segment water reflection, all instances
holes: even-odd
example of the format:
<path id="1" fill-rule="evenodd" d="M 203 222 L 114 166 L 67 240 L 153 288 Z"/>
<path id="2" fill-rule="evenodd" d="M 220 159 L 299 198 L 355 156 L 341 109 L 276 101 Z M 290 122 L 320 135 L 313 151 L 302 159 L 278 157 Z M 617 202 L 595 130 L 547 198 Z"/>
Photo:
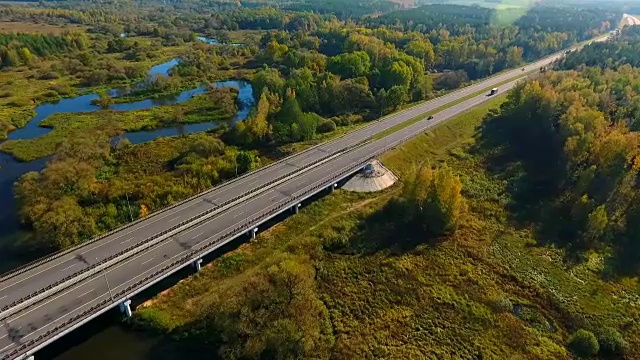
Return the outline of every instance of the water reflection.
<path id="1" fill-rule="evenodd" d="M 42 171 L 50 157 L 28 162 L 19 162 L 9 155 L 0 152 L 0 272 L 5 271 L 19 264 L 21 260 L 4 258 L 12 256 L 6 248 L 13 243 L 20 229 L 17 213 L 17 208 L 13 193 L 13 184 L 23 175 L 32 171 Z M 35 109 L 36 115 L 22 128 L 10 133 L 8 138 L 14 140 L 31 139 L 45 135 L 53 129 L 40 127 L 39 123 L 44 119 L 56 113 L 69 113 L 88 112 L 100 110 L 100 107 L 92 104 L 92 100 L 97 99 L 99 94 L 87 94 L 73 98 L 63 99 L 55 103 L 42 104 Z M 133 143 L 137 144 L 154 140 L 161 137 L 187 134 L 209 130 L 219 126 L 219 122 L 206 122 L 204 123 L 178 125 L 154 130 L 130 132 L 123 135 Z M 112 104 L 109 109 L 119 111 L 137 110 L 146 109 L 158 106 L 181 103 L 207 91 L 207 86 L 201 86 L 173 96 L 155 99 L 150 99 L 129 103 Z M 238 96 L 239 108 L 232 122 L 246 119 L 250 112 L 254 103 L 252 85 L 245 81 L 231 80 L 214 83 L 215 87 L 233 87 L 238 89 Z M 167 75 L 171 69 L 179 63 L 178 58 L 153 67 L 149 72 L 149 76 Z M 117 96 L 122 90 L 115 89 L 110 91 L 111 96 Z"/>

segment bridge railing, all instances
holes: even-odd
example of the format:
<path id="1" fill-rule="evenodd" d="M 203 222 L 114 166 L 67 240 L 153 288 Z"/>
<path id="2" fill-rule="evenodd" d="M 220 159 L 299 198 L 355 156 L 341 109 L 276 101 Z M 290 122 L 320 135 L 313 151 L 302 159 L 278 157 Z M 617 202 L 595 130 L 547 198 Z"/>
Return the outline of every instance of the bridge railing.
<path id="1" fill-rule="evenodd" d="M 221 244 L 232 240 L 252 229 L 257 225 L 270 219 L 274 216 L 316 193 L 360 169 L 371 159 L 395 147 L 415 135 L 415 131 L 408 135 L 390 143 L 369 155 L 366 159 L 347 166 L 337 173 L 329 175 L 314 183 L 306 189 L 294 194 L 288 199 L 282 201 L 278 204 L 254 216 L 243 225 L 238 226 L 217 237 L 208 243 L 157 270 L 114 294 L 112 298 L 120 300 L 113 301 L 109 299 L 101 301 L 80 313 L 73 316 L 62 323 L 33 339 L 21 345 L 2 358 L 4 360 L 11 359 L 24 353 L 53 337 L 63 330 L 72 326 L 80 320 L 104 310 L 105 306 L 111 306 L 133 295 L 136 290 L 146 285 L 154 283 L 165 277 L 167 273 L 180 269 L 205 255 Z"/>
<path id="2" fill-rule="evenodd" d="M 220 246 L 234 239 L 289 208 L 304 200 L 362 168 L 369 160 L 394 148 L 425 130 L 445 120 L 441 118 L 439 122 L 420 121 L 401 130 L 407 134 L 389 142 L 381 139 L 368 144 L 380 143 L 385 145 L 370 153 L 366 158 L 357 161 L 353 164 L 344 167 L 336 173 L 327 176 L 313 183 L 305 189 L 291 195 L 289 199 L 283 200 L 277 204 L 254 216 L 243 225 L 237 226 L 196 249 L 191 251 L 178 259 L 162 267 L 114 294 L 112 298 L 117 300 L 104 300 L 80 313 L 70 317 L 69 319 L 35 338 L 19 346 L 3 357 L 2 360 L 12 359 L 25 353 L 43 343 L 49 341 L 62 331 L 68 329 L 81 320 L 104 311 L 106 306 L 112 306 L 134 295 L 143 289 L 153 284 L 172 273 L 190 264 Z M 463 108 L 447 116 L 449 118 L 468 110 Z M 507 85 L 514 84 L 519 80 L 515 80 Z"/>
<path id="3" fill-rule="evenodd" d="M 202 221 L 206 220 L 207 216 L 226 206 L 263 189 L 306 170 L 337 155 L 361 146 L 365 142 L 362 142 L 336 151 L 311 162 L 307 166 L 299 168 L 291 172 L 278 177 L 264 184 L 260 187 L 252 189 L 222 203 L 218 206 L 214 207 L 194 216 L 156 234 L 132 245 L 93 264 L 86 268 L 77 271 L 51 284 L 0 308 L 0 319 L 3 319 L 22 309 L 28 305 L 18 308 L 20 305 L 29 301 L 34 302 L 44 297 L 44 295 L 49 296 L 54 293 L 62 290 L 65 286 L 81 281 L 101 270 L 106 266 L 111 266 L 124 255 L 131 256 L 145 250 L 159 241 L 163 240 L 164 236 L 188 225 L 193 226 Z"/>
<path id="4" fill-rule="evenodd" d="M 231 240 L 254 226 L 249 227 L 245 226 L 237 227 L 228 234 L 224 235 L 217 239 L 169 264 L 117 293 L 115 297 L 118 298 L 126 296 L 130 296 L 131 292 L 152 280 L 155 282 L 155 278 L 176 267 L 181 268 L 197 259 L 210 251 L 209 249 L 217 244 L 223 242 L 225 237 Z M 55 336 L 62 330 L 69 327 L 80 320 L 104 310 L 105 305 L 113 304 L 112 300 L 103 300 L 101 302 L 70 318 L 61 324 L 31 340 L 17 347 L 1 359 L 5 360 L 12 359 L 25 353 L 39 344 Z M 422 121 L 408 127 L 405 131 L 414 128 L 418 128 L 400 139 L 392 142 L 371 154 L 371 158 L 377 156 L 395 147 L 423 130 L 420 126 Z M 364 165 L 366 161 L 341 172 L 331 180 L 326 182 L 330 184 L 339 180 L 340 176 L 344 177 L 345 174 Z M 286 204 L 282 204 L 274 208 L 270 209 L 268 214 L 262 215 L 264 221 L 268 220 L 271 214 L 277 212 L 290 205 Z M 292 200 L 301 201 L 305 195 L 314 191 L 314 189 L 316 193 L 318 188 L 326 187 L 327 183 L 307 190 Z M 558 54 L 554 54 L 536 62 L 537 63 L 550 59 Z M 202 195 L 202 193 L 184 201 L 184 202 Z M 252 221 L 260 221 L 259 217 Z M 421 104 L 414 106 L 417 107 L 425 104 Z M 180 204 L 175 204 L 171 206 L 176 206 Z"/>
<path id="5" fill-rule="evenodd" d="M 373 122 L 365 126 L 356 130 L 343 134 L 327 143 L 321 143 L 304 150 L 301 152 L 292 154 L 280 160 L 232 179 L 223 182 L 212 188 L 158 210 L 145 217 L 137 219 L 129 223 L 100 235 L 99 236 L 68 249 L 62 250 L 20 266 L 0 275 L 0 282 L 7 280 L 46 262 L 50 261 L 101 240 L 115 233 L 130 227 L 161 213 L 208 194 L 225 186 L 239 179 L 261 172 L 270 167 L 294 157 L 312 150 L 318 147 L 328 145 L 333 142 L 337 141 L 356 132 L 364 130 L 370 126 L 372 126 L 377 122 Z M 469 91 L 480 84 L 492 85 L 486 84 L 496 78 L 512 72 L 516 74 L 518 70 L 509 69 L 498 73 L 494 74 L 478 83 L 472 84 L 448 93 L 440 97 L 416 104 L 412 106 L 395 113 L 384 116 L 377 123 L 378 125 L 382 121 L 400 115 L 405 112 L 429 105 L 431 103 L 439 100 L 446 96 L 454 95 L 460 92 Z M 566 49 L 561 52 L 547 56 L 530 64 L 523 65 L 534 65 L 548 60 L 566 51 Z M 581 47 L 582 43 L 571 48 L 571 49 Z"/>

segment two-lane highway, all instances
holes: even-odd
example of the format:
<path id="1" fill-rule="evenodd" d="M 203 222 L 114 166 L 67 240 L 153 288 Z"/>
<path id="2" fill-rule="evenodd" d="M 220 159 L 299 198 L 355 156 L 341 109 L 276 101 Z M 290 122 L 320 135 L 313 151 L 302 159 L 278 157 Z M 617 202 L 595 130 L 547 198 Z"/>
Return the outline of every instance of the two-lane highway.
<path id="1" fill-rule="evenodd" d="M 90 266 L 123 250 L 203 212 L 219 208 L 204 222 L 187 227 L 141 252 L 133 251 L 122 260 L 75 284 L 66 286 L 60 291 L 3 319 L 0 331 L 0 354 L 7 354 L 22 344 L 51 331 L 58 334 L 64 330 L 61 325 L 69 319 L 118 293 L 163 267 L 231 229 L 249 226 L 248 221 L 270 209 L 298 201 L 291 197 L 323 181 L 330 181 L 326 177 L 335 175 L 339 169 L 345 169 L 369 158 L 389 144 L 417 133 L 454 114 L 487 100 L 484 94 L 463 102 L 439 113 L 434 121 L 421 121 L 407 128 L 360 147 L 355 146 L 388 129 L 447 104 L 522 75 L 522 71 L 518 68 L 388 117 L 329 142 L 287 158 L 150 216 L 109 235 L 44 262 L 4 277 L 0 287 L 0 305 L 10 304 L 44 287 Z M 559 54 L 526 66 L 532 70 L 549 64 L 562 55 Z M 240 201 L 220 206 L 254 189 L 260 189 Z M 513 82 L 501 86 L 501 92 L 513 86 Z M 326 159 L 324 163 L 309 167 L 322 159 Z"/>
<path id="2" fill-rule="evenodd" d="M 456 100 L 521 75 L 522 71 L 518 69 L 503 73 L 473 85 L 385 118 L 339 138 L 303 152 L 252 173 L 235 181 L 228 182 L 213 190 L 200 195 L 178 205 L 156 213 L 134 224 L 90 244 L 78 248 L 43 264 L 33 267 L 14 276 L 5 277 L 0 286 L 0 307 L 7 306 L 47 286 L 86 269 L 92 265 L 178 224 L 185 220 L 212 209 L 253 189 L 262 187 L 278 178 L 294 172 L 330 154 L 366 140 L 374 135 L 415 117 Z M 559 54 L 526 66 L 532 70 L 549 64 L 562 55 Z"/>
<path id="3" fill-rule="evenodd" d="M 438 113 L 432 121 L 424 120 L 379 140 L 368 143 L 342 156 L 325 163 L 262 193 L 240 204 L 236 204 L 208 221 L 184 231 L 140 254 L 134 256 L 108 269 L 103 273 L 86 280 L 5 320 L 0 331 L 0 354 L 37 337 L 47 330 L 59 326 L 73 316 L 104 300 L 116 302 L 122 298 L 111 298 L 124 289 L 192 251 L 199 246 L 226 233 L 231 229 L 240 227 L 248 228 L 254 224 L 248 221 L 270 209 L 286 203 L 287 208 L 297 202 L 296 195 L 303 191 L 327 180 L 331 175 L 351 166 L 362 163 L 375 154 L 402 140 L 420 133 L 442 121 L 487 100 L 486 96 L 480 95 Z M 503 86 L 507 89 L 515 84 L 514 82 Z"/>

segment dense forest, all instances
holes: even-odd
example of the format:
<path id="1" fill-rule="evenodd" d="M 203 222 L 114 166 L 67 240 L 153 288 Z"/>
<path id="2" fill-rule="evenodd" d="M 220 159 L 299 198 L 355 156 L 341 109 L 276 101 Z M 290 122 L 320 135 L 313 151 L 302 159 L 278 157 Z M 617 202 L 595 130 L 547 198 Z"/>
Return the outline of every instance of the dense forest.
<path id="1" fill-rule="evenodd" d="M 584 47 L 580 52 L 572 52 L 565 57 L 560 65 L 561 69 L 575 69 L 581 66 L 598 67 L 602 69 L 615 69 L 622 65 L 628 64 L 634 67 L 640 67 L 640 29 L 637 27 L 626 27 L 617 37 L 616 41 L 602 42 L 594 43 Z"/>
<path id="2" fill-rule="evenodd" d="M 366 20 L 370 27 L 385 26 L 391 29 L 404 32 L 413 31 L 423 34 L 434 47 L 436 61 L 433 65 L 434 69 L 464 70 L 470 78 L 482 77 L 519 63 L 541 57 L 576 43 L 593 37 L 597 34 L 615 28 L 621 14 L 611 10 L 596 10 L 547 7 L 534 7 L 512 24 L 508 25 L 495 24 L 495 10 L 471 6 L 430 5 L 409 11 L 394 12 L 374 19 Z"/>
<path id="3" fill-rule="evenodd" d="M 48 35 L 18 34 L 0 34 L 0 70 L 4 67 L 16 67 L 22 65 L 28 65 L 38 58 L 77 50 L 80 51 L 87 49 L 89 40 L 86 34 L 79 34 L 67 34 L 62 36 Z"/>
<path id="4" fill-rule="evenodd" d="M 335 193 L 301 208 L 301 213 L 260 234 L 139 310 L 132 323 L 167 335 L 149 358 L 173 359 L 205 354 L 222 359 L 496 358 L 551 359 L 631 359 L 640 358 L 638 296 L 640 217 L 638 172 L 640 168 L 640 30 L 630 26 L 612 40 L 587 45 L 509 91 L 381 156 L 381 161 L 399 176 L 400 183 L 376 194 Z M 13 187 L 24 237 L 15 241 L 28 256 L 67 248 L 271 162 L 402 109 L 613 30 L 628 7 L 600 4 L 576 6 L 546 2 L 524 10 L 436 4 L 404 9 L 396 2 L 255 0 L 115 1 L 103 2 L 71 0 L 18 6 L 0 5 L 0 20 L 17 29 L 0 33 L 0 140 L 32 119 L 36 105 L 92 93 L 96 111 L 51 114 L 39 123 L 52 131 L 32 139 L 2 141 L 0 150 L 23 161 L 48 158 L 45 168 L 23 175 Z M 178 135 L 132 144 L 123 133 L 176 127 Z M 109 105 L 157 100 L 151 108 L 114 112 Z M 217 123 L 211 130 L 182 134 L 185 124 Z M 241 98 L 241 89 L 215 84 L 230 79 L 252 91 L 249 101 Z M 147 76 L 152 65 L 175 64 L 163 75 Z M 58 32 L 34 31 L 24 24 L 57 27 Z M 236 122 L 240 108 L 252 109 L 244 119 Z M 165 101 L 185 92 L 184 101 Z"/>
<path id="5" fill-rule="evenodd" d="M 640 265 L 638 186 L 640 159 L 637 125 L 640 88 L 640 69 L 626 62 L 620 50 L 638 42 L 638 30 L 625 28 L 619 38 L 607 44 L 589 46 L 558 64 L 561 70 L 549 71 L 519 84 L 502 99 L 496 99 L 501 105 L 479 115 L 453 120 L 455 124 L 436 129 L 436 135 L 417 138 L 382 159 L 404 176 L 401 187 L 376 195 L 335 194 L 265 234 L 254 243 L 216 260 L 206 274 L 184 282 L 140 310 L 136 323 L 166 332 L 175 342 L 160 351 L 215 352 L 221 359 L 258 359 L 266 356 L 341 359 L 396 356 L 475 357 L 558 359 L 636 359 L 640 353 L 637 300 Z M 610 55 L 597 57 L 596 48 L 610 49 Z M 447 165 L 432 166 L 428 160 L 446 161 Z M 181 307 L 188 297 L 195 306 Z"/>
<path id="6" fill-rule="evenodd" d="M 521 195 L 531 203 L 541 199 L 548 209 L 548 214 L 542 214 L 547 234 L 572 249 L 578 251 L 609 248 L 619 255 L 626 270 L 638 275 L 640 258 L 637 197 L 639 189 L 637 183 L 640 156 L 637 131 L 640 114 L 640 71 L 626 63 L 614 69 L 587 67 L 579 71 L 554 72 L 513 89 L 502 109 L 502 116 L 494 121 L 502 127 L 503 135 L 511 140 L 505 152 L 521 160 L 530 176 L 529 181 L 521 184 Z M 600 57 L 602 66 L 606 64 L 608 58 Z M 586 49 L 587 56 L 592 50 Z"/>
<path id="7" fill-rule="evenodd" d="M 473 80 L 516 66 L 608 30 L 619 13 L 578 10 L 568 23 L 562 18 L 569 13 L 546 7 L 536 8 L 512 26 L 491 23 L 492 10 L 461 6 L 430 5 L 409 11 L 392 12 L 378 17 L 362 16 L 343 22 L 330 11 L 303 8 L 311 3 L 289 4 L 283 9 L 262 6 L 232 7 L 221 12 L 217 6 L 205 6 L 198 11 L 189 3 L 165 4 L 173 13 L 154 3 L 145 4 L 137 11 L 121 1 L 97 9 L 87 2 L 74 7 L 69 2 L 60 9 L 51 8 L 46 4 L 33 8 L 0 8 L 0 18 L 12 21 L 34 20 L 55 24 L 62 22 L 84 24 L 89 32 L 81 35 L 4 35 L 12 39 L 3 58 L 6 68 L 27 67 L 38 73 L 41 79 L 92 87 L 117 86 L 127 87 L 143 79 L 145 87 L 134 87 L 128 95 L 119 99 L 103 95 L 95 103 L 107 106 L 115 101 L 126 101 L 167 95 L 207 82 L 238 76 L 251 80 L 257 106 L 249 119 L 207 137 L 235 151 L 251 151 L 263 158 L 279 152 L 282 145 L 313 140 L 376 118 L 408 104 L 431 98 L 443 91 L 453 90 Z M 26 142 L 6 141 L 0 148 L 23 160 L 57 154 L 47 169 L 63 162 L 69 173 L 87 170 L 88 182 L 105 187 L 111 196 L 96 196 L 96 187 L 68 186 L 62 178 L 46 179 L 47 171 L 22 180 L 24 187 L 65 188 L 65 192 L 49 191 L 42 193 L 18 190 L 22 219 L 28 227 L 35 230 L 37 243 L 62 247 L 76 243 L 126 221 L 122 208 L 108 216 L 96 207 L 118 209 L 125 200 L 125 193 L 116 189 L 110 179 L 124 169 L 123 157 L 111 155 L 113 151 L 78 149 L 77 153 L 88 151 L 102 160 L 85 163 L 63 160 L 62 149 L 79 146 L 58 136 L 54 142 L 44 138 Z M 180 177 L 183 185 L 175 184 L 161 191 L 141 192 L 142 186 L 131 193 L 130 199 L 139 214 L 155 210 L 205 188 L 199 184 L 213 185 L 228 177 L 228 163 L 217 160 L 223 153 L 196 153 L 187 157 L 195 161 L 188 172 L 174 166 L 182 161 L 174 158 L 163 176 Z M 69 227 L 56 226 L 51 218 L 45 222 L 40 210 L 41 196 L 50 204 L 65 200 L 87 225 Z M 5 132 L 24 125 L 33 106 L 26 98 L 12 100 L 16 93 L 5 87 L 6 115 L 1 121 Z M 166 56 L 164 48 L 182 60 L 167 77 L 144 79 L 145 67 Z M 75 94 L 69 86 L 55 85 L 32 99 L 36 103 Z M 116 126 L 117 130 L 91 125 L 85 132 L 101 139 L 94 144 L 102 144 L 116 131 L 121 131 L 128 126 Z M 244 34 L 243 46 L 211 46 L 198 41 L 198 35 L 215 37 L 223 43 L 231 43 L 237 34 Z M 178 109 L 169 121 L 186 122 Z M 25 61 L 26 49 L 39 61 Z M 154 124 L 167 124 L 167 118 L 153 120 Z M 418 14 L 430 14 L 417 21 Z M 331 2 L 313 6 L 331 6 Z M 101 123 L 94 119 L 86 124 Z M 163 153 L 159 158 L 168 161 Z"/>

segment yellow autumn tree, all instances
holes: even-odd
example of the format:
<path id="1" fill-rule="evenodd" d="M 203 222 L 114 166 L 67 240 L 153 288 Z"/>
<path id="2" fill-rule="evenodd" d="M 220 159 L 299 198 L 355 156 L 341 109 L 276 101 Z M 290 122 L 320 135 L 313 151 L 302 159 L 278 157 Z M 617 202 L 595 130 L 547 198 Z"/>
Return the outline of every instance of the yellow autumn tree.
<path id="1" fill-rule="evenodd" d="M 140 207 L 140 211 L 139 213 L 140 217 L 144 217 L 148 215 L 149 214 L 149 210 L 147 206 L 145 204 L 141 204 Z"/>
<path id="2" fill-rule="evenodd" d="M 463 197 L 461 193 L 462 187 L 460 180 L 453 173 L 450 168 L 445 166 L 435 172 L 426 198 L 424 202 L 422 214 L 425 222 L 429 231 L 438 234 L 447 234 L 456 230 L 461 216 L 466 210 L 466 205 Z"/>
<path id="3" fill-rule="evenodd" d="M 466 210 L 466 205 L 463 197 L 461 193 L 462 187 L 460 180 L 453 173 L 450 168 L 445 166 L 435 170 L 428 166 L 425 166 L 417 171 L 415 178 L 406 185 L 404 191 L 405 197 L 413 207 L 413 212 L 412 216 L 416 216 L 419 223 L 423 225 L 430 234 L 437 235 L 442 235 L 449 234 L 456 230 L 461 216 Z"/>

